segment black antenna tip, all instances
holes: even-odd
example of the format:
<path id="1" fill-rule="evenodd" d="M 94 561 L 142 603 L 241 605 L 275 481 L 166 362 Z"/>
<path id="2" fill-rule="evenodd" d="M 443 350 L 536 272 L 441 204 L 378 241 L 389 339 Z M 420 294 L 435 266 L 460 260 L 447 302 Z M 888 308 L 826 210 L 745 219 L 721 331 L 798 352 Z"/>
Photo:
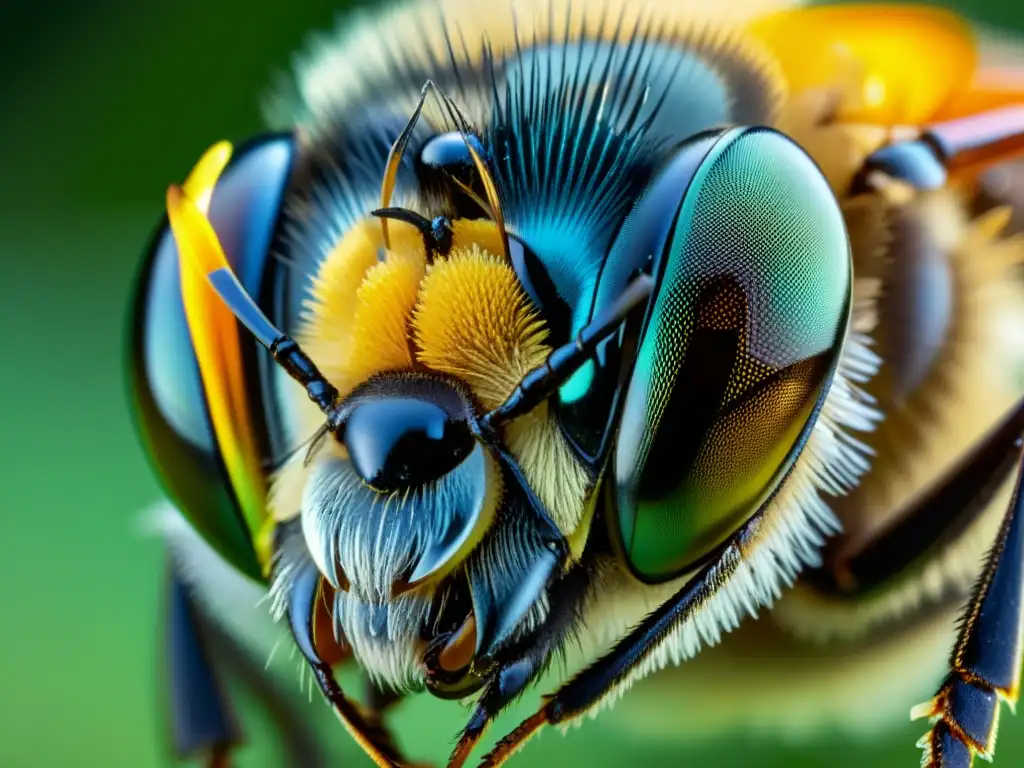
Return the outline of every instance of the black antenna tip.
<path id="1" fill-rule="evenodd" d="M 432 231 L 432 221 L 418 212 L 403 208 L 388 207 L 372 210 L 370 215 L 380 218 L 402 221 L 410 224 L 416 227 L 421 233 L 428 234 Z"/>

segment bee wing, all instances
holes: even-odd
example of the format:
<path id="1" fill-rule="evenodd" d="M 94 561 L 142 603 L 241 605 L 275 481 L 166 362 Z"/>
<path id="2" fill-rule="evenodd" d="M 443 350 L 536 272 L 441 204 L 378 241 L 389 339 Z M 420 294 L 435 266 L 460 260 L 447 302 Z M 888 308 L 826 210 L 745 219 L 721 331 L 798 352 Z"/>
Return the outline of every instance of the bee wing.
<path id="1" fill-rule="evenodd" d="M 1024 35 L 982 28 L 977 31 L 980 63 L 970 88 L 944 110 L 940 117 L 953 118 L 969 115 L 1014 104 L 1024 104 Z M 981 175 L 978 180 L 978 196 L 975 206 L 976 212 L 980 213 L 998 206 L 1009 206 L 1014 212 L 1006 233 L 1024 232 L 1024 160 L 1016 160 L 998 165 Z"/>
<path id="2" fill-rule="evenodd" d="M 841 120 L 885 125 L 916 125 L 930 120 L 945 103 L 968 88 L 979 59 L 971 27 L 947 10 L 923 7 L 891 5 L 847 5 L 798 7 L 767 14 L 754 20 L 747 29 L 768 47 L 781 68 L 791 91 L 848 88 L 838 113 Z"/>
<path id="3" fill-rule="evenodd" d="M 246 522 L 254 539 L 259 532 L 266 513 L 266 489 L 251 425 L 250 413 L 240 352 L 241 344 L 237 322 L 231 310 L 218 296 L 196 264 L 188 258 L 180 258 L 179 263 L 182 295 L 186 316 L 207 398 L 212 423 L 230 479 Z M 205 216 L 210 204 L 214 188 L 231 155 L 231 146 L 220 142 L 206 152 L 197 164 L 183 186 L 183 193 L 193 199 L 198 212 Z"/>

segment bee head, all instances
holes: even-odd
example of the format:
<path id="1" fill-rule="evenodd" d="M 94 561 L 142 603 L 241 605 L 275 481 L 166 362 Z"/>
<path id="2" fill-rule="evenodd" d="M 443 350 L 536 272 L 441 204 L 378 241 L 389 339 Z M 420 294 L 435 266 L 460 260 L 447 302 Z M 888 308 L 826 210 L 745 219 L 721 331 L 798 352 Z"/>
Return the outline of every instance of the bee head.
<path id="1" fill-rule="evenodd" d="M 569 449 L 551 450 L 557 431 L 543 411 L 532 417 L 546 428 L 509 430 L 492 416 L 530 371 L 542 367 L 551 349 L 544 345 L 545 332 L 508 261 L 500 219 L 454 220 L 444 238 L 428 237 L 409 215 L 383 228 L 381 216 L 368 215 L 345 233 L 318 270 L 306 314 L 293 339 L 275 328 L 237 282 L 211 226 L 188 189 L 174 188 L 168 194 L 168 213 L 180 253 L 205 273 L 216 293 L 269 351 L 278 365 L 305 388 L 288 392 L 295 436 L 317 433 L 308 451 L 284 464 L 274 476 L 268 506 L 278 528 L 285 532 L 276 546 L 272 590 L 280 596 L 294 592 L 294 576 L 309 565 L 319 574 L 316 603 L 328 606 L 335 643 L 348 645 L 370 676 L 396 689 L 427 686 L 440 695 L 457 695 L 476 684 L 496 650 L 544 618 L 546 588 L 567 558 L 566 527 L 557 523 L 531 481 L 544 473 L 520 464 L 522 454 L 564 464 Z M 431 253 L 431 243 L 444 242 L 444 252 Z"/>

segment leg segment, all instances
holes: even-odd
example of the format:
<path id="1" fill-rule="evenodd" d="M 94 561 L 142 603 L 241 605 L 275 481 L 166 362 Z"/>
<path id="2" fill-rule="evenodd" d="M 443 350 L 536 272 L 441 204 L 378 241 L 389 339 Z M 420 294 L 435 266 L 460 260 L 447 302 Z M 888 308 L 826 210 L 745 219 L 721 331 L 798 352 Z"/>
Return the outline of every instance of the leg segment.
<path id="1" fill-rule="evenodd" d="M 1024 105 L 1010 106 L 935 124 L 925 129 L 918 139 L 898 142 L 882 147 L 867 158 L 862 169 L 853 182 L 852 193 L 868 191 L 874 186 L 873 179 L 879 173 L 905 182 L 920 189 L 938 189 L 946 184 L 951 174 L 971 174 L 998 163 L 1008 161 L 1024 154 Z"/>
<path id="2" fill-rule="evenodd" d="M 503 765 L 529 738 L 545 725 L 567 722 L 577 718 L 600 703 L 606 696 L 614 694 L 619 685 L 627 681 L 633 672 L 644 665 L 652 653 L 703 605 L 731 575 L 742 560 L 744 547 L 759 527 L 761 516 L 756 514 L 724 548 L 719 557 L 713 558 L 670 599 L 650 614 L 608 653 L 584 670 L 545 701 L 540 710 L 521 724 L 507 736 L 482 760 L 481 765 L 490 768 Z M 452 765 L 462 765 L 453 759 Z"/>
<path id="3" fill-rule="evenodd" d="M 993 498 L 1020 460 L 1019 440 L 1024 431 L 1024 401 L 1020 401 L 981 442 L 964 456 L 960 464 L 932 489 L 925 493 L 901 519 L 867 545 L 855 551 L 826 551 L 823 567 L 805 572 L 801 579 L 823 594 L 850 597 L 867 594 L 895 578 L 900 571 L 926 555 L 929 551 L 961 533 L 989 508 Z"/>
<path id="4" fill-rule="evenodd" d="M 461 768 L 493 720 L 545 669 L 553 652 L 573 630 L 578 619 L 580 605 L 586 596 L 591 584 L 590 574 L 585 566 L 572 568 L 553 588 L 550 600 L 549 619 L 530 639 L 521 642 L 497 664 L 477 702 L 469 721 L 463 730 L 449 760 L 448 768 Z"/>
<path id="5" fill-rule="evenodd" d="M 165 648 L 167 676 L 166 683 L 169 702 L 170 732 L 174 753 L 179 760 L 201 758 L 209 767 L 228 766 L 230 751 L 242 743 L 243 737 L 234 713 L 226 696 L 223 682 L 215 673 L 208 644 L 202 634 L 201 615 L 186 586 L 172 565 L 169 571 L 166 600 Z"/>
<path id="6" fill-rule="evenodd" d="M 383 768 L 399 768 L 408 764 L 389 732 L 375 712 L 368 712 L 346 696 L 337 682 L 331 666 L 337 661 L 337 645 L 333 640 L 333 632 L 322 590 L 326 588 L 316 567 L 311 561 L 306 563 L 292 584 L 287 613 L 288 622 L 297 645 L 308 663 L 318 687 L 335 714 L 358 744 L 375 763 Z"/>
<path id="7" fill-rule="evenodd" d="M 961 629 L 950 662 L 951 672 L 936 696 L 930 701 L 913 709 L 912 718 L 933 717 L 932 729 L 918 742 L 925 752 L 924 768 L 969 768 L 976 753 L 989 760 L 993 756 L 1001 700 L 1014 704 L 1018 698 L 1024 622 L 1024 496 L 1022 492 L 1023 463 L 1019 471 L 1016 489 L 997 539 L 963 616 Z"/>
<path id="8" fill-rule="evenodd" d="M 175 755 L 180 759 L 199 758 L 207 768 L 228 768 L 233 750 L 243 743 L 244 739 L 227 694 L 227 681 L 222 673 L 242 683 L 270 716 L 281 740 L 287 764 L 296 768 L 312 768 L 329 761 L 328 751 L 304 717 L 302 709 L 295 706 L 295 698 L 268 676 L 261 660 L 239 644 L 229 631 L 212 619 L 202 601 L 197 599 L 173 559 L 168 571 L 165 633 L 166 687 L 169 700 L 170 734 Z"/>

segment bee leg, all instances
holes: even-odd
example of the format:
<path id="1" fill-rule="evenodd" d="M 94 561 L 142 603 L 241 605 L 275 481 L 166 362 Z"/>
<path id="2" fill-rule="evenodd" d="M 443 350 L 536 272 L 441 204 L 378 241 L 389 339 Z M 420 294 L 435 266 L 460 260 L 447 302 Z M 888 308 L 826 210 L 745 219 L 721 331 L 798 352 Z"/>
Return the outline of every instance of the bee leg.
<path id="1" fill-rule="evenodd" d="M 336 679 L 332 668 L 333 658 L 322 650 L 333 631 L 324 607 L 327 603 L 324 598 L 324 581 L 312 560 L 302 564 L 292 583 L 287 606 L 287 618 L 296 644 L 308 663 L 315 682 L 335 714 L 362 749 L 381 768 L 401 768 L 412 764 L 406 761 L 387 728 L 382 723 L 376 712 L 366 711 L 344 693 Z"/>
<path id="2" fill-rule="evenodd" d="M 649 614 L 609 652 L 578 674 L 554 694 L 545 698 L 541 708 L 500 741 L 481 761 L 481 767 L 494 768 L 502 765 L 537 732 L 546 725 L 557 725 L 577 719 L 628 684 L 634 673 L 641 669 L 676 629 L 690 619 L 730 576 L 744 559 L 743 550 L 760 526 L 761 514 L 756 514 L 729 541 L 718 558 L 710 561 L 669 599 Z"/>
<path id="3" fill-rule="evenodd" d="M 223 682 L 216 675 L 211 657 L 208 637 L 204 637 L 202 615 L 188 588 L 172 563 L 168 573 L 166 601 L 165 648 L 171 736 L 174 752 L 182 760 L 200 756 L 209 768 L 222 768 L 229 765 L 230 752 L 242 743 L 243 737 L 236 717 L 225 694 Z"/>
<path id="4" fill-rule="evenodd" d="M 648 657 L 673 630 L 684 622 L 714 590 L 713 579 L 709 579 L 715 564 L 705 567 L 675 595 L 646 616 L 634 630 L 597 661 L 545 699 L 542 708 L 521 723 L 498 743 L 480 762 L 481 767 L 494 768 L 502 765 L 519 750 L 528 739 L 546 725 L 556 725 L 577 719 L 594 707 L 619 684 L 628 678 L 633 670 L 643 665 Z"/>
<path id="5" fill-rule="evenodd" d="M 933 719 L 932 729 L 918 742 L 925 755 L 922 765 L 926 768 L 969 768 L 975 754 L 989 760 L 993 756 L 1001 700 L 1014 705 L 1018 699 L 1024 623 L 1024 495 L 1022 491 L 1024 466 L 1022 462 L 1013 498 L 998 536 L 962 618 L 961 629 L 950 660 L 951 672 L 935 697 L 911 711 L 911 718 L 929 717 Z"/>
<path id="6" fill-rule="evenodd" d="M 503 664 L 486 685 L 467 724 L 460 735 L 458 742 L 448 761 L 447 768 L 461 768 L 465 763 L 495 717 L 509 704 L 522 693 L 529 682 L 535 678 L 544 662 L 544 654 L 541 652 L 525 654 L 511 663 Z"/>
<path id="7" fill-rule="evenodd" d="M 805 571 L 800 579 L 820 593 L 840 598 L 853 598 L 866 595 L 897 578 L 903 569 L 927 556 L 928 552 L 944 544 L 965 530 L 987 511 L 1008 478 L 1017 468 L 1021 458 L 1019 443 L 1024 429 L 1024 400 L 1020 400 L 1009 412 L 978 444 L 964 454 L 957 466 L 908 508 L 902 519 L 868 545 L 853 553 L 834 553 L 826 548 L 822 566 Z"/>
<path id="8" fill-rule="evenodd" d="M 926 128 L 918 138 L 886 145 L 870 155 L 852 182 L 851 194 L 867 192 L 875 187 L 874 179 L 880 174 L 905 182 L 920 189 L 937 189 L 945 186 L 951 173 L 970 173 L 1000 162 L 1007 161 L 1024 153 L 1024 106 L 1009 106 L 935 124 Z"/>
<path id="9" fill-rule="evenodd" d="M 229 673 L 245 685 L 272 719 L 282 742 L 288 765 L 309 768 L 325 764 L 329 756 L 321 741 L 295 708 L 287 692 L 268 676 L 261 660 L 239 644 L 229 631 L 211 619 L 201 601 L 197 599 L 172 558 L 167 577 L 165 648 L 171 736 L 175 754 L 182 760 L 201 755 L 207 768 L 225 768 L 231 764 L 231 752 L 244 742 L 244 737 L 227 695 L 227 687 L 220 672 Z"/>
<path id="10" fill-rule="evenodd" d="M 463 730 L 448 762 L 448 768 L 461 768 L 491 723 L 511 702 L 515 700 L 546 666 L 553 650 L 573 631 L 580 615 L 580 606 L 592 586 L 589 570 L 582 565 L 572 569 L 554 584 L 549 595 L 548 619 L 530 635 L 502 654 L 503 659 L 494 661 L 496 671 L 490 674 L 467 725 Z"/>

